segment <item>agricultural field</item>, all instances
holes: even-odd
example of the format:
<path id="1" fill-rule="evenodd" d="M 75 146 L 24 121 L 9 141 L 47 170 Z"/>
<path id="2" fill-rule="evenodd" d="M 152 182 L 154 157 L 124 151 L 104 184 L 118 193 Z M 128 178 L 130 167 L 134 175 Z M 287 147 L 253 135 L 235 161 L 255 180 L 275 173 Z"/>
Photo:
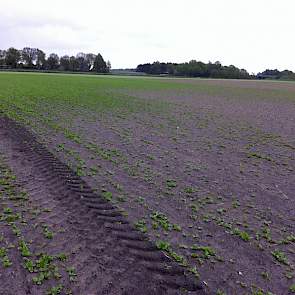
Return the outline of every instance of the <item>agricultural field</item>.
<path id="1" fill-rule="evenodd" d="M 3 294 L 149 294 L 284 295 L 295 293 L 295 84 L 290 82 L 184 79 L 46 74 L 0 73 L 0 278 Z"/>

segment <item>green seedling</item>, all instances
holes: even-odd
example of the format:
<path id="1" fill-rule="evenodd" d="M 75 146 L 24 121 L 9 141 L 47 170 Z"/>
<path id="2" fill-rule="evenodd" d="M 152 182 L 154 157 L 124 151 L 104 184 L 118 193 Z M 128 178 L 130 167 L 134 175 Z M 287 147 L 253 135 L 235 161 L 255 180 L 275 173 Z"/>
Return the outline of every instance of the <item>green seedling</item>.
<path id="1" fill-rule="evenodd" d="M 7 250 L 3 247 L 1 247 L 0 250 L 0 258 L 2 258 L 7 255 Z"/>
<path id="2" fill-rule="evenodd" d="M 50 231 L 47 227 L 46 225 L 44 228 L 43 226 L 43 232 L 44 236 L 48 239 L 52 239 L 54 235 L 53 232 Z"/>
<path id="3" fill-rule="evenodd" d="M 14 223 L 12 226 L 12 230 L 14 234 L 18 237 L 22 236 L 21 235 L 21 231 Z"/>
<path id="4" fill-rule="evenodd" d="M 37 260 L 36 264 L 37 268 L 41 271 L 46 271 L 48 270 L 50 266 L 52 261 L 53 261 L 54 257 L 46 254 L 42 254 L 40 258 Z"/>
<path id="5" fill-rule="evenodd" d="M 69 276 L 70 281 L 75 281 L 76 275 L 77 277 L 76 271 L 74 267 L 69 267 L 68 269 L 67 267 L 67 272 Z"/>
<path id="6" fill-rule="evenodd" d="M 180 228 L 182 227 L 176 224 L 173 224 L 172 229 L 173 227 L 173 230 L 180 232 L 182 228 Z"/>
<path id="7" fill-rule="evenodd" d="M 167 188 L 170 189 L 177 187 L 177 183 L 176 180 L 170 179 L 169 178 L 166 182 Z"/>
<path id="8" fill-rule="evenodd" d="M 64 151 L 65 149 L 65 145 L 63 144 L 58 144 L 56 150 L 59 151 Z"/>
<path id="9" fill-rule="evenodd" d="M 19 247 L 17 248 L 21 251 L 21 255 L 24 257 L 28 257 L 31 256 L 31 253 L 25 241 L 24 240 L 20 240 L 19 243 Z"/>
<path id="10" fill-rule="evenodd" d="M 107 200 L 110 201 L 111 201 L 113 196 L 111 192 L 107 191 L 103 191 L 105 192 L 102 192 L 102 197 Z"/>
<path id="11" fill-rule="evenodd" d="M 32 278 L 33 283 L 37 285 L 42 285 L 42 284 L 45 280 L 49 278 L 48 272 L 47 274 L 43 272 L 40 273 L 36 276 Z"/>
<path id="12" fill-rule="evenodd" d="M 286 278 L 289 279 L 293 279 L 294 275 L 292 272 L 286 272 L 285 275 Z"/>
<path id="13" fill-rule="evenodd" d="M 65 262 L 67 259 L 68 258 L 66 254 L 62 253 L 61 253 L 55 257 L 57 258 L 57 259 L 63 262 Z"/>
<path id="14" fill-rule="evenodd" d="M 167 216 L 164 214 L 157 211 L 153 211 L 150 216 L 153 221 L 152 225 L 154 229 L 158 229 L 160 227 L 164 229 L 165 231 L 169 231 L 173 230 L 177 231 L 181 231 L 181 227 L 178 225 L 171 224 Z"/>
<path id="15" fill-rule="evenodd" d="M 239 207 L 240 207 L 240 202 L 237 200 L 236 200 L 232 202 L 232 207 L 235 209 Z"/>
<path id="16" fill-rule="evenodd" d="M 145 198 L 140 196 L 135 200 L 135 201 L 141 204 L 144 204 L 145 200 Z"/>
<path id="17" fill-rule="evenodd" d="M 213 248 L 206 246 L 195 246 L 195 245 L 191 247 L 192 250 L 201 251 L 202 251 L 205 258 L 207 259 L 211 257 L 216 255 L 215 250 Z"/>
<path id="18" fill-rule="evenodd" d="M 21 217 L 22 216 L 18 213 L 16 214 L 6 214 L 8 215 L 4 217 L 4 220 L 8 223 L 12 223 L 20 219 Z"/>
<path id="19" fill-rule="evenodd" d="M 242 240 L 246 242 L 250 240 L 250 236 L 247 232 L 243 231 L 239 230 L 241 229 L 235 228 L 232 232 L 234 235 L 239 236 Z"/>
<path id="20" fill-rule="evenodd" d="M 63 289 L 63 285 L 59 284 L 61 285 L 55 286 L 57 287 L 52 287 L 51 289 L 47 291 L 47 295 L 56 295 L 60 294 Z"/>
<path id="21" fill-rule="evenodd" d="M 192 187 L 188 187 L 184 189 L 184 192 L 189 195 L 194 193 L 195 191 L 196 193 L 196 189 Z"/>
<path id="22" fill-rule="evenodd" d="M 33 261 L 27 258 L 24 258 L 24 268 L 25 268 L 31 273 L 33 273 L 34 272 L 35 264 Z"/>
<path id="23" fill-rule="evenodd" d="M 5 268 L 6 268 L 12 265 L 12 263 L 9 259 L 8 256 L 4 256 L 2 259 L 2 263 Z"/>
<path id="24" fill-rule="evenodd" d="M 161 241 L 157 241 L 156 244 L 157 248 L 160 250 L 168 252 L 171 250 L 171 247 L 169 243 L 165 241 L 159 240 Z"/>
<path id="25" fill-rule="evenodd" d="M 288 236 L 284 239 L 280 241 L 280 244 L 287 244 L 294 243 L 295 241 L 295 235 L 290 235 Z"/>
<path id="26" fill-rule="evenodd" d="M 52 212 L 52 209 L 48 208 L 44 208 L 43 211 L 44 212 L 49 213 L 47 212 Z"/>
<path id="27" fill-rule="evenodd" d="M 135 224 L 136 229 L 137 229 L 143 233 L 146 233 L 147 231 L 146 221 L 142 219 L 137 222 Z"/>
<path id="28" fill-rule="evenodd" d="M 196 276 L 198 279 L 200 275 L 199 274 L 196 267 L 191 267 L 193 268 L 189 268 L 189 272 L 190 272 Z"/>
<path id="29" fill-rule="evenodd" d="M 195 212 L 197 212 L 199 210 L 199 206 L 195 204 L 191 204 L 190 206 L 192 211 Z"/>
<path id="30" fill-rule="evenodd" d="M 3 209 L 3 213 L 6 214 L 12 214 L 12 212 L 13 212 L 11 208 L 7 207 Z"/>
<path id="31" fill-rule="evenodd" d="M 272 256 L 279 262 L 286 265 L 289 265 L 289 263 L 287 258 L 285 254 L 284 252 L 283 254 L 283 252 L 279 250 L 274 250 L 276 251 L 271 252 Z"/>

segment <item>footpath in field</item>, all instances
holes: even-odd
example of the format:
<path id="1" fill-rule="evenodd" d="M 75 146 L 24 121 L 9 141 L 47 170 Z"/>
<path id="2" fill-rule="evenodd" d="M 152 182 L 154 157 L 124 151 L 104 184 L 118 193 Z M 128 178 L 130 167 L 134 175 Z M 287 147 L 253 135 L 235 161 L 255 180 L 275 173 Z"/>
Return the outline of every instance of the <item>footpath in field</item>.
<path id="1" fill-rule="evenodd" d="M 32 135 L 20 126 L 5 118 L 0 118 L 0 269 L 1 295 L 30 294 L 94 294 L 182 294 L 206 294 L 195 278 L 184 274 L 183 269 L 177 266 L 151 243 L 131 227 L 120 213 L 109 203 L 94 193 L 83 181 L 38 143 Z"/>

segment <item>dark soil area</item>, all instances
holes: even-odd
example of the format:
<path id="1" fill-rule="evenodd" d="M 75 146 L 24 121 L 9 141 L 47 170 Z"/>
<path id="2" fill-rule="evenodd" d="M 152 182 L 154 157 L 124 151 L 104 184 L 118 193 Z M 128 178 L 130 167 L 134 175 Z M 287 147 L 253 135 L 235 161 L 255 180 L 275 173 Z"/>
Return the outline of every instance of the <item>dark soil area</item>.
<path id="1" fill-rule="evenodd" d="M 160 251 L 140 233 L 131 227 L 124 216 L 107 201 L 97 194 L 79 177 L 57 159 L 27 131 L 7 118 L 1 117 L 0 122 L 0 238 L 1 261 L 0 272 L 0 294 L 6 295 L 25 294 L 129 294 L 190 294 L 205 294 L 195 277 L 184 274 L 184 269 L 173 262 Z"/>

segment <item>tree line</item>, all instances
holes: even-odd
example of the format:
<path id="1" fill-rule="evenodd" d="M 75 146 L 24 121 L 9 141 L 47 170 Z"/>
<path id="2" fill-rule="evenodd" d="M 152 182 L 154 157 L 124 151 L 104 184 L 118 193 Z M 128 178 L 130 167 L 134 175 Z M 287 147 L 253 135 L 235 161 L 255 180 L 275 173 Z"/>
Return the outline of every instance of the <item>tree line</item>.
<path id="1" fill-rule="evenodd" d="M 46 56 L 45 52 L 37 48 L 26 47 L 21 50 L 12 47 L 6 50 L 0 50 L 0 69 L 17 69 L 40 70 L 66 71 L 77 72 L 86 72 L 109 73 L 111 68 L 110 61 L 105 61 L 101 54 L 85 53 L 81 52 L 73 56 L 65 55 L 60 57 L 56 54 L 52 53 Z M 288 70 L 280 71 L 276 69 L 272 71 L 268 69 L 256 75 L 250 74 L 244 69 L 240 69 L 234 65 L 224 66 L 219 62 L 211 63 L 204 63 L 196 60 L 192 60 L 184 63 L 167 63 L 159 62 L 147 63 L 138 65 L 135 71 L 139 73 L 143 73 L 153 75 L 167 75 L 185 77 L 221 78 L 230 79 L 264 79 L 287 80 L 295 80 L 295 73 Z"/>
<path id="2" fill-rule="evenodd" d="M 273 70 L 268 69 L 260 73 L 258 73 L 256 77 L 259 79 L 266 79 L 283 80 L 295 80 L 295 73 L 291 71 L 288 70 L 280 71 L 276 69 L 274 70 Z"/>
<path id="3" fill-rule="evenodd" d="M 26 47 L 21 50 L 12 47 L 6 50 L 0 50 L 0 68 L 20 69 L 39 70 L 69 71 L 76 72 L 74 71 L 85 72 L 107 73 L 111 70 L 111 65 L 109 61 L 105 61 L 101 54 L 85 53 L 81 52 L 74 56 L 65 55 L 60 57 L 55 53 L 52 53 L 46 56 L 45 52 L 37 48 Z"/>
<path id="4" fill-rule="evenodd" d="M 295 80 L 295 74 L 291 71 L 287 70 L 283 71 L 273 70 L 266 70 L 256 75 L 250 74 L 244 69 L 239 69 L 233 65 L 227 66 L 223 66 L 220 62 L 210 63 L 212 62 L 206 63 L 194 60 L 183 63 L 169 63 L 157 62 L 141 64 L 137 66 L 136 71 L 139 72 L 152 75 L 167 75 L 185 77 L 195 77 L 212 78 L 235 79 L 265 79 L 288 80 Z"/>
<path id="5" fill-rule="evenodd" d="M 223 66 L 220 62 L 210 63 L 212 62 L 206 63 L 194 60 L 184 63 L 162 63 L 158 62 L 142 64 L 138 65 L 136 71 L 139 72 L 143 72 L 147 74 L 158 75 L 163 75 L 163 74 L 175 76 L 193 77 L 214 78 L 220 78 L 243 79 L 251 79 L 251 75 L 244 69 L 240 69 L 232 65 L 228 66 Z"/>

